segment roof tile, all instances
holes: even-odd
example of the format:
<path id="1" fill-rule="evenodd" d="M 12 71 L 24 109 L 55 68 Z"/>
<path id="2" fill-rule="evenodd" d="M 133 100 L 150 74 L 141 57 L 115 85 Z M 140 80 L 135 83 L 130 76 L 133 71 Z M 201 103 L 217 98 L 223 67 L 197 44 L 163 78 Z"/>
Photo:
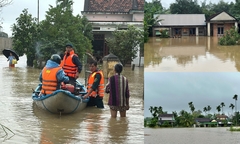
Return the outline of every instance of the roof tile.
<path id="1" fill-rule="evenodd" d="M 129 12 L 129 11 L 134 9 L 134 4 L 137 4 L 136 10 L 144 10 L 144 0 L 85 0 L 85 4 L 86 2 L 84 9 L 84 11 L 99 12 Z"/>

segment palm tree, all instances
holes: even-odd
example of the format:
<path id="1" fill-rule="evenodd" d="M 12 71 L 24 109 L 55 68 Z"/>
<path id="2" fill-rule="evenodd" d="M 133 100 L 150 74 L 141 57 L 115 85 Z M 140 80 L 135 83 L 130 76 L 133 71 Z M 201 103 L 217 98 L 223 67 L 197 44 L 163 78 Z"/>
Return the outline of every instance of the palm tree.
<path id="1" fill-rule="evenodd" d="M 189 113 L 187 111 L 181 110 L 180 113 L 179 119 L 179 123 L 183 126 L 189 127 L 194 123 L 193 118 L 193 116 Z"/>
<path id="2" fill-rule="evenodd" d="M 229 108 L 232 108 L 232 112 L 233 114 L 233 110 L 235 106 L 231 103 L 229 106 Z"/>
<path id="3" fill-rule="evenodd" d="M 235 94 L 233 98 L 234 100 L 235 98 L 235 114 L 237 111 L 237 101 L 238 95 Z"/>
<path id="4" fill-rule="evenodd" d="M 155 106 L 153 109 L 153 117 L 156 118 L 158 117 L 158 107 Z"/>
<path id="5" fill-rule="evenodd" d="M 223 113 L 223 107 L 225 106 L 224 102 L 220 102 L 222 103 L 220 104 L 222 108 L 222 115 Z"/>
<path id="6" fill-rule="evenodd" d="M 216 108 L 218 112 L 218 114 L 221 110 L 221 105 L 218 105 Z"/>
<path id="7" fill-rule="evenodd" d="M 163 111 L 161 106 L 159 106 L 158 109 L 158 114 L 163 114 Z"/>
<path id="8" fill-rule="evenodd" d="M 208 111 L 206 106 L 205 108 L 204 106 L 203 110 L 205 113 L 205 115 L 207 111 Z"/>
<path id="9" fill-rule="evenodd" d="M 153 115 L 153 106 L 150 106 L 149 110 L 152 115 Z"/>
<path id="10" fill-rule="evenodd" d="M 189 102 L 188 104 L 192 113 L 194 112 L 195 108 L 193 104 L 193 102 Z"/>
<path id="11" fill-rule="evenodd" d="M 209 104 L 207 107 L 207 111 L 210 112 L 211 108 L 211 106 Z"/>
<path id="12" fill-rule="evenodd" d="M 235 109 L 236 123 L 236 127 L 237 125 L 237 120 L 238 122 L 237 113 L 237 101 L 238 95 L 236 93 L 233 97 L 233 98 L 235 101 Z"/>

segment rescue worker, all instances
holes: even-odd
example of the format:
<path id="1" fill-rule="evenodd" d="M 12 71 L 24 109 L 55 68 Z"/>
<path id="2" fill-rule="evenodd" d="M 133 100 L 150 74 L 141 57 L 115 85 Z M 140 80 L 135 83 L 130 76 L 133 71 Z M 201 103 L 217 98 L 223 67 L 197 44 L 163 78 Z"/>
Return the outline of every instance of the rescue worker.
<path id="1" fill-rule="evenodd" d="M 69 78 L 69 83 L 75 86 L 76 82 L 75 84 L 77 77 L 78 79 L 80 72 L 81 74 L 82 66 L 82 65 L 77 55 L 74 53 L 73 46 L 72 44 L 66 44 L 66 49 L 63 59 L 61 63 L 61 65 L 65 73 Z"/>
<path id="2" fill-rule="evenodd" d="M 87 105 L 88 106 L 97 106 L 97 108 L 104 108 L 103 100 L 104 94 L 104 79 L 103 72 L 97 68 L 97 62 L 95 61 L 91 61 L 89 64 L 89 68 L 91 72 L 91 73 L 88 78 L 87 91 L 87 95 L 86 93 L 83 97 L 84 99 L 90 97 L 89 101 Z"/>
<path id="3" fill-rule="evenodd" d="M 50 59 L 50 60 L 47 61 L 46 65 L 43 69 L 40 74 L 39 79 L 42 84 L 41 94 L 50 94 L 54 92 L 55 90 L 60 89 L 61 83 L 64 82 L 68 82 L 69 80 L 69 79 L 65 74 L 62 68 L 61 66 L 60 68 L 61 57 L 57 54 L 53 54 Z"/>

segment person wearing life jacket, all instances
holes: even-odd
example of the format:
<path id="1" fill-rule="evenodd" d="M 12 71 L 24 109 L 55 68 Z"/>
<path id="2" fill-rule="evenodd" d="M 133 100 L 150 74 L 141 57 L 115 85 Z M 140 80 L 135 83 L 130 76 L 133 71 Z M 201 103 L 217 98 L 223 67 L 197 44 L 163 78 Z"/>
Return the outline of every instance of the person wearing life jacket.
<path id="1" fill-rule="evenodd" d="M 69 80 L 69 79 L 65 74 L 62 68 L 61 66 L 60 68 L 61 57 L 57 54 L 53 54 L 50 59 L 51 60 L 48 60 L 45 66 L 41 72 L 39 78 L 39 80 L 42 84 L 41 94 L 45 94 L 44 95 L 53 93 L 55 90 L 60 89 L 61 83 L 64 82 L 68 82 Z"/>
<path id="2" fill-rule="evenodd" d="M 97 62 L 95 61 L 91 61 L 89 64 L 89 68 L 91 72 L 91 73 L 88 78 L 87 91 L 87 95 L 86 93 L 83 97 L 84 99 L 90 97 L 89 102 L 88 101 L 87 106 L 97 106 L 97 108 L 104 108 L 103 100 L 104 94 L 104 79 L 103 72 L 97 68 Z"/>
<path id="3" fill-rule="evenodd" d="M 80 73 L 81 73 L 82 67 L 82 65 L 77 55 L 78 54 L 75 54 L 73 49 L 73 45 L 69 43 L 70 44 L 66 44 L 66 50 L 60 65 L 63 69 L 67 77 L 68 75 L 69 79 L 69 83 L 75 86 L 76 79 L 78 78 Z"/>

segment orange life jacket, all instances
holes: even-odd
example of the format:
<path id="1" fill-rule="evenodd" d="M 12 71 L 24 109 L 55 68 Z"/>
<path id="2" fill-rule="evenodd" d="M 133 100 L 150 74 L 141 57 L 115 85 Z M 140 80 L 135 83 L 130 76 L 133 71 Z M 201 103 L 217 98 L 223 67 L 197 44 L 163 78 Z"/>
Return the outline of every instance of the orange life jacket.
<path id="1" fill-rule="evenodd" d="M 70 77 L 75 77 L 78 70 L 77 66 L 72 62 L 72 59 L 74 55 L 77 56 L 74 52 L 73 49 L 70 53 L 70 54 L 66 59 L 66 53 L 64 56 L 63 60 L 61 62 L 60 67 L 61 65 L 66 75 Z"/>
<path id="2" fill-rule="evenodd" d="M 44 69 L 42 71 L 42 88 L 41 93 L 44 94 L 49 94 L 53 93 L 53 91 L 57 90 L 57 88 L 58 84 L 56 75 L 57 73 L 61 68 L 62 67 L 53 68 L 49 68 L 51 69 L 44 67 Z"/>
<path id="3" fill-rule="evenodd" d="M 87 91 L 89 92 L 91 87 L 92 87 L 92 86 L 94 82 L 95 76 L 98 72 L 101 76 L 100 83 L 99 82 L 98 88 L 94 91 L 91 92 L 90 96 L 95 97 L 98 95 L 101 97 L 104 97 L 104 79 L 102 71 L 97 71 L 95 72 L 94 72 L 89 75 L 87 87 Z"/>

